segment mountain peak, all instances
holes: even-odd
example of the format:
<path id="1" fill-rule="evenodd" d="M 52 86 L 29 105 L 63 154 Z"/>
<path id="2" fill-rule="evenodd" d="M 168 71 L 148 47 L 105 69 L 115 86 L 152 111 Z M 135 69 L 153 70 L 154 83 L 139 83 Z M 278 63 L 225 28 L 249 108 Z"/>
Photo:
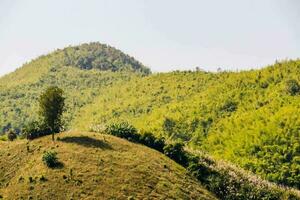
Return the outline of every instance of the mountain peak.
<path id="1" fill-rule="evenodd" d="M 65 48 L 61 50 L 57 50 L 56 53 L 60 56 L 59 65 L 78 67 L 78 68 L 87 70 L 94 69 L 105 71 L 122 71 L 126 70 L 143 73 L 144 74 L 150 74 L 151 70 L 130 56 L 115 48 L 108 45 L 97 42 L 93 42 L 91 43 L 86 43 L 76 46 L 70 46 Z"/>

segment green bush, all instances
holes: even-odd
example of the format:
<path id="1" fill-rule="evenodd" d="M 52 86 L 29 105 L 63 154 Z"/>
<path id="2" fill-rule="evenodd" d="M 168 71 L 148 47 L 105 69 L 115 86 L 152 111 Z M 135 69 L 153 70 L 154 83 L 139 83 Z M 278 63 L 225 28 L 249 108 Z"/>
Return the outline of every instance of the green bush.
<path id="1" fill-rule="evenodd" d="M 183 148 L 184 146 L 184 144 L 180 142 L 175 142 L 177 143 L 168 144 L 163 148 L 164 152 L 164 154 L 178 163 L 184 166 L 187 166 L 187 157 L 186 153 Z"/>
<path id="2" fill-rule="evenodd" d="M 151 133 L 147 132 L 143 134 L 139 137 L 139 143 L 143 144 L 147 146 L 157 150 L 161 152 L 163 152 L 163 149 L 165 145 L 164 139 L 162 138 L 157 138 Z"/>
<path id="3" fill-rule="evenodd" d="M 140 137 L 137 131 L 137 129 L 128 123 L 127 122 L 124 122 L 120 123 L 115 123 L 108 126 L 106 130 L 106 133 L 122 138 L 124 138 L 130 141 L 138 142 Z"/>
<path id="4" fill-rule="evenodd" d="M 48 167 L 53 168 L 57 166 L 59 162 L 58 161 L 57 154 L 56 152 L 48 151 L 46 152 L 45 152 L 42 158 L 42 160 Z"/>
<path id="5" fill-rule="evenodd" d="M 289 94 L 293 96 L 299 94 L 300 92 L 300 86 L 298 82 L 296 80 L 292 79 L 290 81 L 289 79 L 286 83 L 286 89 Z"/>
<path id="6" fill-rule="evenodd" d="M 109 134 L 135 142 L 140 143 L 144 145 L 157 150 L 163 153 L 163 149 L 165 145 L 165 142 L 163 138 L 159 138 L 155 137 L 152 133 L 148 132 L 147 132 L 143 134 L 139 134 L 137 129 L 133 126 L 126 122 L 121 122 L 123 123 L 115 123 L 110 125 L 106 128 L 105 132 Z"/>
<path id="7" fill-rule="evenodd" d="M 15 131 L 11 130 L 9 130 L 7 134 L 7 137 L 9 141 L 12 141 L 16 139 L 17 137 L 17 133 L 16 135 Z"/>
<path id="8" fill-rule="evenodd" d="M 47 135 L 51 134 L 51 130 L 40 123 L 36 121 L 35 121 L 27 123 L 23 128 L 22 131 L 21 130 L 23 136 L 29 140 L 31 140 Z"/>
<path id="9" fill-rule="evenodd" d="M 228 100 L 228 102 L 227 100 L 221 108 L 221 111 L 228 112 L 233 112 L 237 110 L 237 105 L 238 105 L 237 103 L 230 100 Z"/>

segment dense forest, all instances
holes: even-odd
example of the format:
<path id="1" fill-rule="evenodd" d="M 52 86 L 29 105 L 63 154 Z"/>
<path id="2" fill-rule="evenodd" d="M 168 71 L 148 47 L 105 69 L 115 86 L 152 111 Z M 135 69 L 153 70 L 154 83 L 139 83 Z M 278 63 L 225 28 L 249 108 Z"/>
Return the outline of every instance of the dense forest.
<path id="1" fill-rule="evenodd" d="M 21 68 L 10 74 L 0 78 L 0 124 L 1 134 L 12 128 L 21 134 L 22 128 L 25 124 L 37 119 L 37 99 L 45 88 L 52 85 L 58 86 L 65 91 L 67 111 L 64 116 L 65 129 L 91 130 L 96 131 L 113 122 L 127 121 L 135 126 L 143 132 L 151 132 L 155 135 L 163 137 L 168 141 L 183 141 L 190 149 L 199 150 L 208 153 L 217 159 L 226 159 L 267 179 L 291 187 L 300 188 L 300 121 L 298 115 L 300 108 L 300 60 L 294 60 L 278 62 L 263 69 L 237 72 L 220 72 L 216 73 L 201 71 L 181 71 L 151 74 L 151 71 L 133 58 L 111 47 L 97 43 L 92 43 L 73 47 L 69 47 L 38 58 L 26 64 Z"/>

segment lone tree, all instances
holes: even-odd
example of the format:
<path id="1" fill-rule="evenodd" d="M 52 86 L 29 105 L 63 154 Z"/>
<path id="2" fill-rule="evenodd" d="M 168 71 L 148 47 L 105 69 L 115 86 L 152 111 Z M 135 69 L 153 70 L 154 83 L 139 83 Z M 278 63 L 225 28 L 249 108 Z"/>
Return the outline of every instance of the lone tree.
<path id="1" fill-rule="evenodd" d="M 55 86 L 51 87 L 49 87 L 40 97 L 39 102 L 40 108 L 39 113 L 43 120 L 44 125 L 48 128 L 49 128 L 52 133 L 52 139 L 54 142 L 54 133 L 58 133 L 60 130 L 62 126 L 62 121 L 61 119 L 63 111 L 64 111 L 65 99 L 63 96 L 63 90 Z"/>

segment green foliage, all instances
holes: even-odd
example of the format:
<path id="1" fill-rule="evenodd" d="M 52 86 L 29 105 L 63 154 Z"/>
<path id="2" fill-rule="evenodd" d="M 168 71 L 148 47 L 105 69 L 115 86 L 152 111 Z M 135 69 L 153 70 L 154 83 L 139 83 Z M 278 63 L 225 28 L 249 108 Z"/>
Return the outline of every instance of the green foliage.
<path id="1" fill-rule="evenodd" d="M 39 103 L 40 109 L 39 113 L 41 116 L 45 125 L 45 126 L 49 127 L 51 131 L 56 133 L 60 131 L 62 124 L 61 117 L 64 109 L 65 103 L 65 99 L 63 96 L 63 90 L 57 87 L 50 87 L 40 96 Z"/>
<path id="2" fill-rule="evenodd" d="M 13 140 L 17 139 L 17 135 L 14 130 L 9 130 L 7 133 L 7 137 L 9 141 L 13 141 Z"/>
<path id="3" fill-rule="evenodd" d="M 23 137 L 29 139 L 27 140 L 32 140 L 43 136 L 48 135 L 52 133 L 51 129 L 50 129 L 40 122 L 34 121 L 30 122 L 28 122 L 28 123 L 24 125 L 21 132 Z"/>
<path id="4" fill-rule="evenodd" d="M 290 79 L 292 80 L 288 80 L 286 83 L 286 89 L 289 94 L 293 96 L 299 94 L 300 92 L 300 87 L 299 83 L 294 79 Z"/>
<path id="5" fill-rule="evenodd" d="M 164 150 L 164 154 L 178 163 L 184 166 L 188 165 L 187 164 L 187 157 L 185 152 L 183 148 L 184 146 L 184 144 L 180 142 L 176 142 L 176 143 L 167 144 L 163 149 Z"/>
<path id="6" fill-rule="evenodd" d="M 104 132 L 108 134 L 112 135 L 129 140 L 130 141 L 136 142 L 144 145 L 157 150 L 163 153 L 164 151 L 165 143 L 164 139 L 159 137 L 155 137 L 152 133 L 148 132 L 147 132 L 143 134 L 139 133 L 138 130 L 127 122 L 124 122 L 120 123 L 114 123 L 109 125 Z"/>
<path id="7" fill-rule="evenodd" d="M 144 145 L 157 150 L 158 151 L 163 152 L 165 146 L 165 142 L 163 138 L 159 138 L 155 137 L 152 133 L 147 132 L 145 133 L 140 135 L 139 139 L 139 143 L 144 144 Z"/>
<path id="8" fill-rule="evenodd" d="M 221 111 L 228 112 L 232 112 L 236 111 L 237 107 L 237 103 L 229 100 L 230 101 L 226 101 L 224 105 L 221 107 Z"/>
<path id="9" fill-rule="evenodd" d="M 106 133 L 122 138 L 128 139 L 130 141 L 138 141 L 140 136 L 139 135 L 136 128 L 128 123 L 127 122 L 124 122 L 120 123 L 115 123 L 108 126 L 106 130 Z"/>
<path id="10" fill-rule="evenodd" d="M 55 152 L 50 151 L 46 151 L 43 155 L 42 160 L 49 168 L 53 168 L 57 166 L 59 162 L 58 163 L 57 153 Z"/>
<path id="11" fill-rule="evenodd" d="M 85 44 L 75 47 L 69 47 L 62 50 L 64 56 L 63 61 L 63 65 L 68 66 L 74 66 L 79 68 L 88 70 L 92 69 L 96 69 L 104 71 L 110 70 L 111 71 L 124 71 L 130 70 L 140 72 L 144 74 L 149 74 L 151 73 L 150 69 L 145 67 L 140 63 L 131 57 L 114 48 L 107 45 L 103 45 L 99 43 L 88 43 L 90 44 Z"/>

